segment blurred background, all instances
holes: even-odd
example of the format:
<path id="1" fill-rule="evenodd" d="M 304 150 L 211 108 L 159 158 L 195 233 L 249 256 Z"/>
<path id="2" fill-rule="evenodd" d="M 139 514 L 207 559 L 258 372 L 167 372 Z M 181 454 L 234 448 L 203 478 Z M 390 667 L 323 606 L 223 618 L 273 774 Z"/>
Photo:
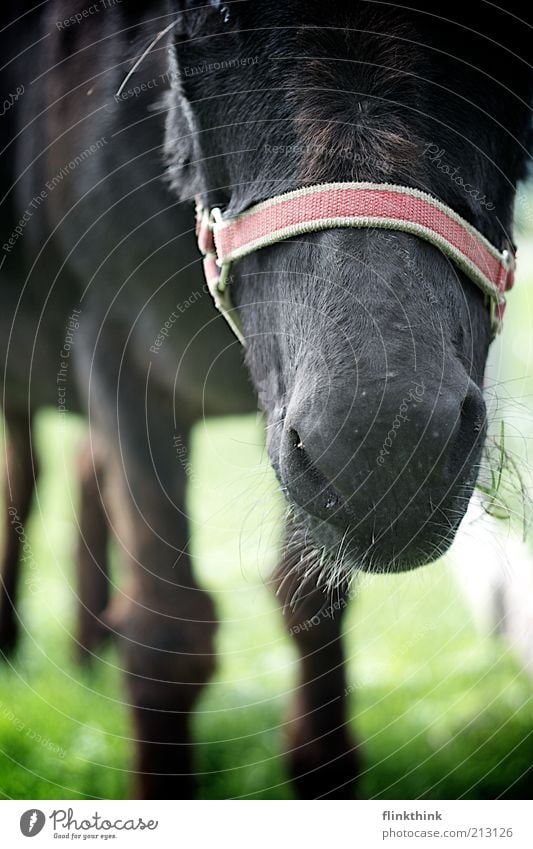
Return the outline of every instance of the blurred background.
<path id="1" fill-rule="evenodd" d="M 457 548 L 454 571 L 443 561 L 405 575 L 365 578 L 351 600 L 345 630 L 350 706 L 353 728 L 362 745 L 363 771 L 358 793 L 361 798 L 530 798 L 533 781 L 533 677 L 510 641 L 487 621 L 481 626 L 456 574 L 470 575 L 469 591 L 474 602 L 483 595 L 479 576 L 485 549 L 475 543 L 481 522 L 475 521 L 466 529 L 470 543 Z M 219 672 L 205 691 L 195 717 L 200 791 L 202 798 L 292 798 L 283 759 L 284 725 L 297 670 L 295 653 L 283 628 L 277 603 L 264 583 L 278 558 L 283 504 L 264 450 L 261 419 L 253 417 L 205 422 L 196 428 L 190 463 L 189 509 L 193 533 L 193 551 L 200 580 L 214 597 L 222 624 L 218 634 Z M 24 575 L 21 606 L 22 640 L 11 661 L 0 662 L 0 792 L 4 798 L 128 798 L 133 748 L 117 649 L 110 644 L 91 668 L 81 668 L 74 660 L 76 594 L 74 564 L 77 539 L 76 453 L 85 433 L 84 420 L 50 411 L 39 416 L 37 433 L 42 470 L 32 516 L 25 530 L 32 559 Z M 495 343 L 486 387 L 496 435 L 505 421 L 505 448 L 518 461 L 523 484 L 531 487 L 528 448 L 533 429 L 533 197 L 522 189 L 517 202 L 519 258 L 518 280 L 510 297 L 503 336 Z M 497 536 L 491 531 L 495 552 L 503 549 L 506 536 L 519 541 L 530 506 L 518 497 L 509 507 L 517 521 L 500 518 Z M 116 553 L 112 552 L 117 593 L 124 585 Z"/>

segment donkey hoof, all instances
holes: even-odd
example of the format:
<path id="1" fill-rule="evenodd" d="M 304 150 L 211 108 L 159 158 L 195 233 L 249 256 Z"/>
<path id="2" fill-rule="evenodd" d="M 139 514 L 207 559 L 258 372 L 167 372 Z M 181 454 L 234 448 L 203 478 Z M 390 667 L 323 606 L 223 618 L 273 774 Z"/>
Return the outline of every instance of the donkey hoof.
<path id="1" fill-rule="evenodd" d="M 0 621 L 0 659 L 4 659 L 11 655 L 16 649 L 18 638 L 18 630 L 14 622 L 4 622 Z"/>
<path id="2" fill-rule="evenodd" d="M 312 740 L 294 747 L 290 754 L 290 773 L 298 797 L 302 799 L 354 799 L 355 785 L 359 770 L 359 749 L 349 738 L 340 742 L 329 740 L 326 735 L 322 740 Z"/>
<path id="3" fill-rule="evenodd" d="M 75 651 L 76 661 L 82 665 L 90 665 L 93 661 L 98 659 L 100 651 L 105 648 L 110 639 L 111 635 L 110 631 L 102 623 L 88 628 L 81 629 L 76 640 Z"/>

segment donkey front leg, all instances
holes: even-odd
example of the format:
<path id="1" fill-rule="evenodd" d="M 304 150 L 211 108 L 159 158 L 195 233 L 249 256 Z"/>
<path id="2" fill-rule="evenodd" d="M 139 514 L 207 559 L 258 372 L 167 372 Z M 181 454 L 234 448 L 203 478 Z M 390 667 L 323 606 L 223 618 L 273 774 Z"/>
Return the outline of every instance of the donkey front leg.
<path id="1" fill-rule="evenodd" d="M 153 403 L 152 430 L 147 436 L 146 454 L 142 449 L 141 434 L 121 431 L 122 465 L 120 473 L 122 491 L 112 486 L 118 502 L 113 514 L 120 517 L 115 528 L 130 565 L 131 582 L 105 617 L 119 638 L 136 729 L 136 794 L 142 798 L 174 799 L 189 798 L 195 794 L 195 768 L 191 735 L 191 715 L 201 691 L 214 670 L 215 610 L 210 598 L 196 583 L 188 550 L 188 524 L 185 512 L 186 470 L 172 448 L 173 429 L 158 404 Z M 187 451 L 187 432 L 184 428 L 180 435 L 180 446 Z M 131 416 L 128 423 L 142 422 L 142 417 Z"/>
<path id="2" fill-rule="evenodd" d="M 6 410 L 5 417 L 7 427 L 5 437 L 6 448 L 5 453 L 6 461 L 4 490 L 5 494 L 5 514 L 4 547 L 1 564 L 0 599 L 0 652 L 6 654 L 14 649 L 18 635 L 17 593 L 21 563 L 25 558 L 24 547 L 27 544 L 25 538 L 25 528 L 30 509 L 37 473 L 36 461 L 32 456 L 31 428 L 32 420 L 28 415 L 12 413 Z M 31 586 L 30 576 L 27 583 Z"/>
<path id="3" fill-rule="evenodd" d="M 296 690 L 289 732 L 289 753 L 291 775 L 300 798 L 353 798 L 354 783 L 358 773 L 358 751 L 350 733 L 346 707 L 346 686 L 341 631 L 342 616 L 347 603 L 347 593 L 335 594 L 335 601 L 326 598 L 322 589 L 307 583 L 298 587 L 299 578 L 290 571 L 295 559 L 292 555 L 282 563 L 275 576 L 274 584 L 281 602 L 285 624 L 298 649 L 300 674 Z M 296 591 L 299 601 L 293 602 Z"/>
<path id="4" fill-rule="evenodd" d="M 102 339 L 102 360 L 92 356 L 92 346 L 80 364 L 94 360 L 90 417 L 107 441 L 106 500 L 109 505 L 112 529 L 129 568 L 130 584 L 115 592 L 111 607 L 103 617 L 119 640 L 136 732 L 136 792 L 139 797 L 165 799 L 189 798 L 195 794 L 195 768 L 190 729 L 192 711 L 214 668 L 215 613 L 213 603 L 194 578 L 189 549 L 189 533 L 185 499 L 189 465 L 182 457 L 188 450 L 189 423 L 176 419 L 172 394 L 147 379 L 125 355 L 120 378 L 117 370 L 117 337 L 111 333 Z M 181 450 L 174 449 L 177 440 Z"/>
<path id="5" fill-rule="evenodd" d="M 155 578 L 145 573 L 137 576 L 130 599 L 118 623 L 131 702 L 133 707 L 136 736 L 136 795 L 141 798 L 168 799 L 192 798 L 196 791 L 194 749 L 191 733 L 191 718 L 199 695 L 214 670 L 214 649 L 215 613 L 211 599 L 195 584 L 186 553 L 179 556 L 174 575 L 169 569 Z M 142 543 L 136 550 L 142 552 Z M 153 552 L 153 542 L 148 544 Z"/>
<path id="6" fill-rule="evenodd" d="M 90 420 L 105 442 L 106 504 L 108 508 L 111 533 L 118 544 L 129 573 L 129 582 L 116 587 L 110 608 L 104 613 L 104 621 L 118 640 L 134 722 L 136 742 L 135 777 L 136 795 L 143 798 L 172 799 L 189 798 L 195 794 L 195 767 L 190 730 L 192 711 L 214 668 L 215 611 L 209 596 L 197 586 L 189 554 L 188 527 L 185 499 L 189 465 L 174 449 L 178 437 L 181 452 L 187 452 L 190 424 L 174 407 L 173 393 L 160 384 L 138 362 L 136 350 L 128 349 L 124 339 L 125 329 L 111 322 L 96 342 L 101 321 L 95 313 L 80 329 L 77 350 L 78 376 L 82 392 L 88 397 Z"/>

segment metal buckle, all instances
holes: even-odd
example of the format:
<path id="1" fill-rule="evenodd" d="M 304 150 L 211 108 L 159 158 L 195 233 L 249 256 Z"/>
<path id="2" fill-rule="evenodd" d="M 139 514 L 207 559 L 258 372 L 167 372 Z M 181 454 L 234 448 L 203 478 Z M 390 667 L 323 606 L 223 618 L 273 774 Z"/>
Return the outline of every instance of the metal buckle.
<path id="1" fill-rule="evenodd" d="M 229 292 L 228 292 L 231 263 L 223 263 L 219 265 L 220 269 L 220 273 L 217 285 L 217 289 L 220 294 L 223 295 L 229 296 Z M 217 263 L 218 266 L 218 260 Z"/>
<path id="2" fill-rule="evenodd" d="M 501 253 L 502 258 L 502 262 L 507 272 L 514 270 L 515 263 L 515 259 L 514 254 L 511 250 L 505 249 Z"/>
<path id="3" fill-rule="evenodd" d="M 235 335 L 244 347 L 245 342 L 239 315 L 231 300 L 230 291 L 230 272 L 232 263 L 228 262 L 220 263 L 216 257 L 216 252 L 214 252 L 214 257 L 220 272 L 217 279 L 210 286 L 208 280 L 208 285 L 216 307 L 226 320 Z M 222 213 L 219 207 L 214 207 L 209 211 L 208 226 L 212 232 L 216 224 L 222 223 Z"/>

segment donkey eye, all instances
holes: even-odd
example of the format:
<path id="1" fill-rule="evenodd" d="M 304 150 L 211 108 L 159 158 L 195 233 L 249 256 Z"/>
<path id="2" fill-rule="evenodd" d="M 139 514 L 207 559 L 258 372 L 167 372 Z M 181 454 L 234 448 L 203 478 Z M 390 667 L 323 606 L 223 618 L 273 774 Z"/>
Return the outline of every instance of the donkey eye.
<path id="1" fill-rule="evenodd" d="M 231 18 L 231 13 L 229 7 L 220 0 L 212 0 L 211 4 L 217 11 L 223 23 L 228 24 Z"/>
<path id="2" fill-rule="evenodd" d="M 180 4 L 183 15 L 183 29 L 189 37 L 218 33 L 222 27 L 234 22 L 235 16 L 228 3 L 221 0 L 186 0 Z"/>
<path id="3" fill-rule="evenodd" d="M 224 5 L 220 7 L 219 13 L 221 17 L 224 24 L 228 23 L 230 20 L 230 11 L 228 7 Z"/>

